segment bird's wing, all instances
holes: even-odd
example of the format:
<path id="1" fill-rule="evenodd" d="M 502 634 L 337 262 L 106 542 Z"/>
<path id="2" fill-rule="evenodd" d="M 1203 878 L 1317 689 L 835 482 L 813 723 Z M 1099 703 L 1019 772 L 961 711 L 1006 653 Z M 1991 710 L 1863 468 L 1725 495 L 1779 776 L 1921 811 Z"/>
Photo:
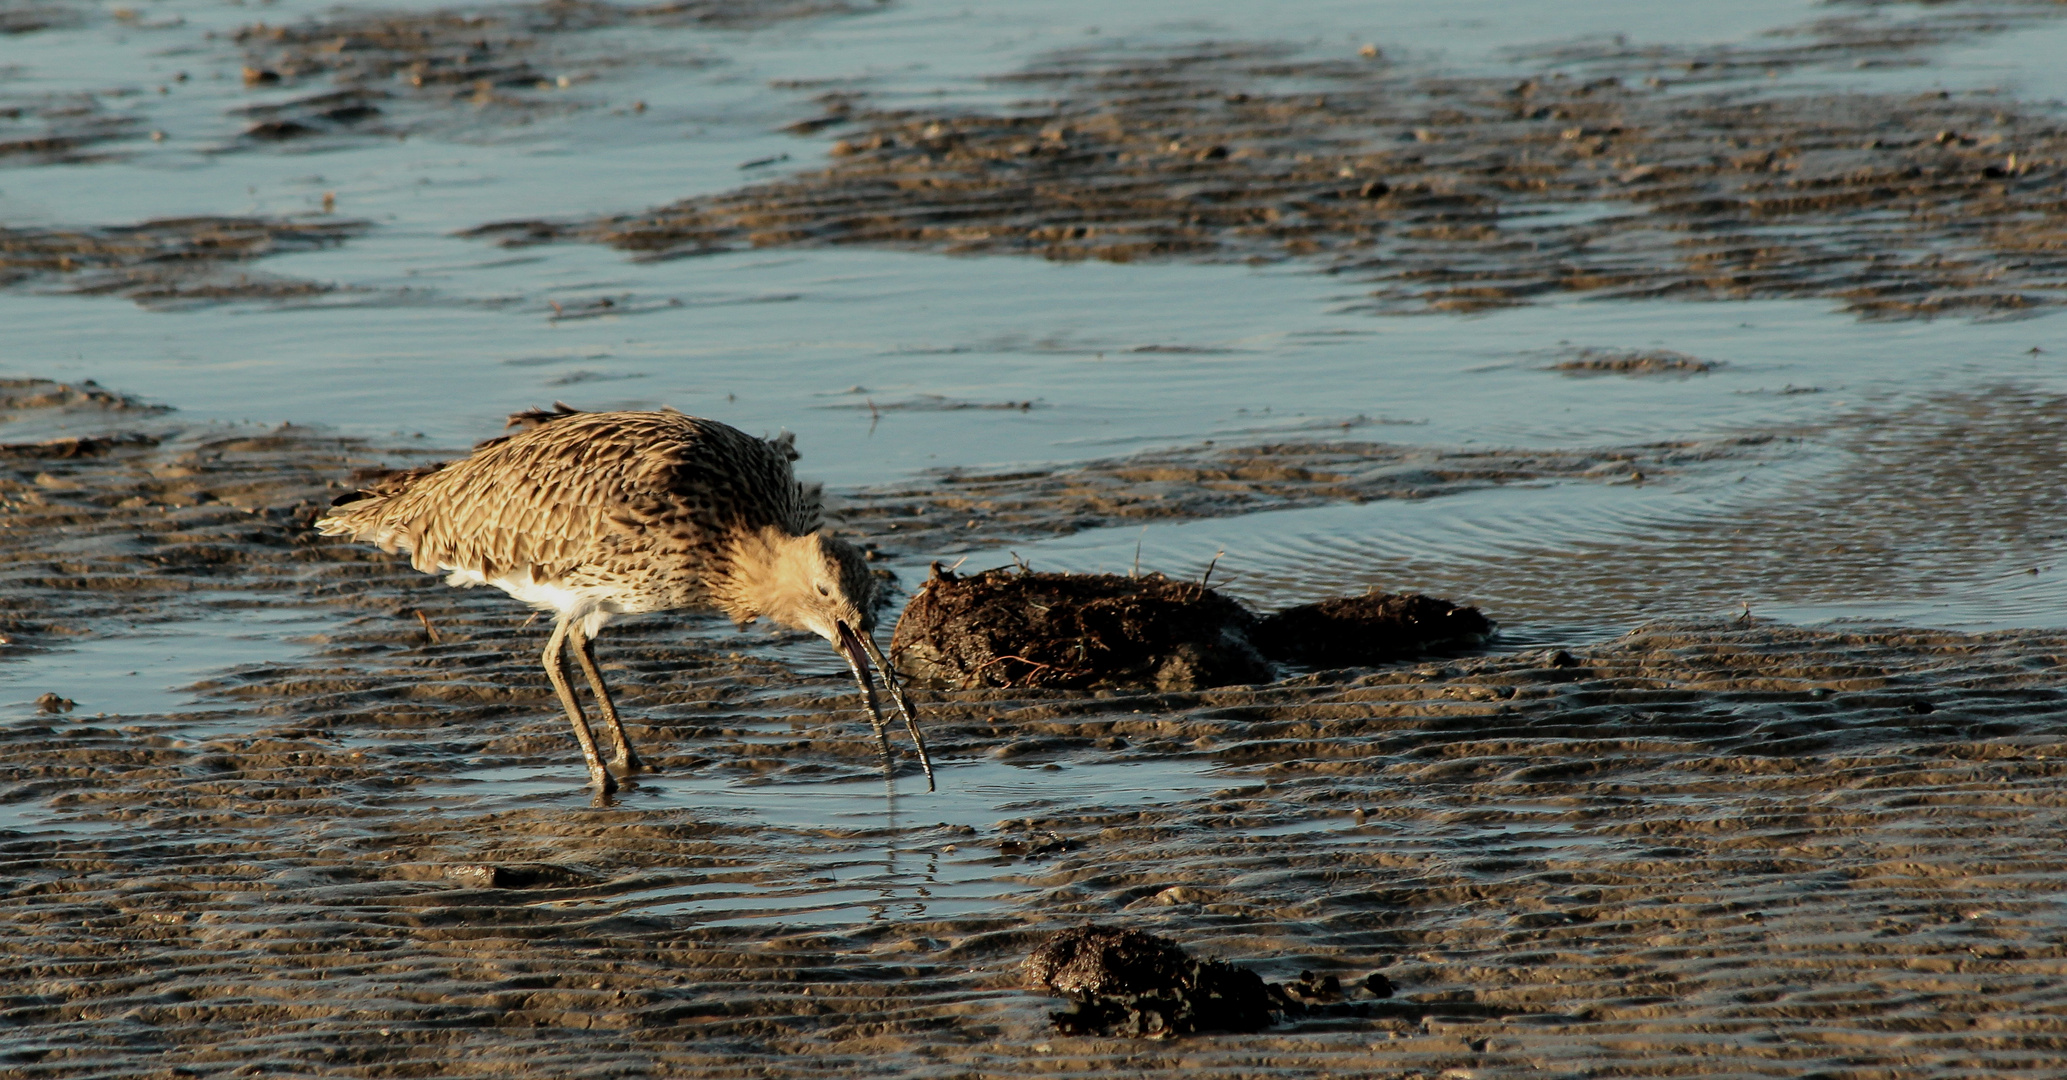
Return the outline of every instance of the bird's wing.
<path id="1" fill-rule="evenodd" d="M 538 580 L 549 580 L 563 569 L 585 562 L 615 530 L 608 516 L 626 500 L 628 484 L 638 474 L 641 442 L 637 424 L 611 423 L 612 414 L 584 414 L 485 445 L 468 458 L 399 482 L 386 482 L 363 499 L 339 507 L 321 524 L 324 532 L 349 535 L 391 551 L 407 551 L 419 571 L 468 570 L 490 578 L 529 566 Z"/>
<path id="2" fill-rule="evenodd" d="M 794 481 L 787 446 L 755 438 L 726 425 L 673 413 L 578 413 L 486 445 L 466 459 L 380 486 L 363 499 L 337 507 L 319 528 L 408 553 L 419 571 L 468 570 L 489 578 L 529 566 L 535 580 L 551 580 L 568 569 L 606 557 L 618 544 L 659 531 L 677 544 L 698 545 L 732 531 L 773 526 L 796 535 L 818 526 L 818 494 Z"/>

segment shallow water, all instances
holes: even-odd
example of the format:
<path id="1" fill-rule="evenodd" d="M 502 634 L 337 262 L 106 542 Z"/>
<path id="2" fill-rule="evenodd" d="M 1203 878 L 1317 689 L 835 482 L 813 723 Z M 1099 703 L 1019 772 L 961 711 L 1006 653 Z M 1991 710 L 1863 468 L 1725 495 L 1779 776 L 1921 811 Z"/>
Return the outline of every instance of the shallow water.
<path id="1" fill-rule="evenodd" d="M 13 719 L 33 713 L 35 697 L 54 689 L 76 703 L 70 713 L 78 717 L 174 712 L 198 703 L 191 684 L 231 666 L 295 660 L 307 651 L 296 643 L 297 637 L 330 627 L 334 621 L 299 609 L 273 610 L 255 606 L 216 612 L 212 617 L 189 618 L 128 628 L 101 627 L 97 636 L 45 652 L 0 661 L 0 715 Z"/>
<path id="2" fill-rule="evenodd" d="M 1986 630 L 2061 626 L 2067 618 L 2067 577 L 2056 561 L 2058 539 L 2045 524 L 2057 509 L 2045 497 L 2060 462 L 2052 451 L 2063 402 L 2004 395 L 2000 417 L 2037 435 L 2034 457 L 2020 453 L 2015 437 L 1988 434 L 1987 407 L 1936 417 L 1930 409 L 1852 414 L 1752 460 L 1728 459 L 1688 466 L 1684 473 L 1615 484 L 1537 482 L 1439 497 L 1265 512 L 1235 518 L 1106 528 L 1013 545 L 1012 554 L 1039 569 L 1130 574 L 1141 567 L 1194 578 L 1210 571 L 1215 585 L 1266 608 L 1373 590 L 1433 592 L 1497 616 L 1502 646 L 1567 645 L 1609 637 L 1649 618 L 1757 616 L 1806 625 L 1837 621 Z M 1910 464 L 1918 456 L 1937 457 L 1962 478 L 1960 491 L 1936 493 L 1928 469 Z M 990 552 L 966 556 L 970 571 L 1008 562 Z M 2035 517 L 1996 533 L 1994 526 L 2024 509 Z M 1987 540 L 1961 540 L 1975 529 L 1991 532 Z"/>
<path id="3" fill-rule="evenodd" d="M 683 917 L 698 925 L 740 925 L 766 921 L 801 926 L 903 918 L 951 918 L 979 914 L 1023 899 L 1030 891 L 1022 867 L 970 842 L 973 836 L 1012 816 L 1120 811 L 1182 803 L 1239 779 L 1205 759 L 1075 760 L 1016 763 L 979 758 L 940 761 L 938 792 L 927 792 L 917 777 L 904 777 L 893 794 L 879 777 L 776 776 L 742 780 L 706 775 L 648 777 L 621 795 L 620 805 L 649 818 L 715 821 L 756 836 L 771 854 L 774 872 L 731 881 L 703 874 L 585 902 L 609 913 Z M 581 770 L 504 768 L 467 773 L 421 790 L 423 811 L 468 815 L 503 809 L 586 806 Z"/>
<path id="4" fill-rule="evenodd" d="M 798 429 L 805 473 L 840 487 L 883 483 L 935 466 L 992 469 L 1218 439 L 1335 438 L 1432 445 L 1597 446 L 1705 436 L 1827 420 L 1862 401 L 1897 400 L 2006 381 L 2059 387 L 2058 364 L 2026 350 L 2057 339 L 2051 321 L 1862 324 L 1810 302 L 1542 305 L 1459 319 L 1378 319 L 1354 310 L 1356 293 L 1321 275 L 1207 266 L 1139 267 L 848 251 L 721 257 L 625 268 L 612 251 L 552 248 L 492 273 L 529 279 L 511 293 L 551 295 L 574 273 L 617 274 L 610 288 L 684 302 L 646 314 L 551 325 L 549 308 L 526 317 L 488 307 L 423 306 L 262 310 L 228 306 L 170 316 L 89 299 L 0 296 L 22 355 L 43 354 L 50 378 L 95 378 L 204 415 L 272 423 L 320 421 L 361 433 L 423 433 L 438 446 L 492 434 L 505 414 L 558 398 L 587 407 L 673 405 L 755 430 Z M 1725 366 L 1690 379 L 1571 378 L 1547 370 L 1567 348 L 1673 348 Z M 274 269 L 335 257 L 329 253 L 272 260 Z M 77 328 L 90 311 L 97 328 L 83 341 Z M 1033 408 L 949 408 L 1025 402 Z"/>
<path id="5" fill-rule="evenodd" d="M 836 661 L 817 643 L 614 626 L 601 647 L 645 746 L 675 762 L 598 810 L 532 657 L 541 633 L 486 598 L 355 563 L 338 610 L 195 590 L 152 618 L 96 620 L 0 659 L 0 716 L 12 756 L 0 830 L 21 870 L 9 967 L 30 1076 L 227 1046 L 206 1067 L 290 1055 L 311 1075 L 348 1067 L 442 1075 L 475 1049 L 494 1073 L 640 1070 L 670 1053 L 683 1073 L 1220 1075 L 1564 1067 L 1702 1050 L 1746 1075 L 1795 1067 L 1786 1040 L 1803 1035 L 1945 1075 L 2043 1059 L 2035 1043 L 1927 1042 L 1960 1009 L 2009 1025 L 2056 1014 L 2054 916 L 2056 638 L 1798 638 L 1784 625 L 1885 623 L 1994 631 L 2067 626 L 2057 485 L 2067 398 L 2061 318 L 1861 322 L 1821 301 L 1553 301 L 1465 316 L 1382 317 L 1366 284 L 1303 266 L 1071 263 L 856 249 L 754 251 L 651 263 L 582 243 L 511 249 L 454 234 L 489 221 L 624 213 L 823 164 L 833 135 L 784 135 L 825 90 L 859 89 L 890 105 L 1002 108 L 1031 92 L 1003 76 L 1062 51 L 1273 39 L 1339 60 L 1366 43 L 1433 73 L 1523 75 L 1570 66 L 1556 50 L 1642 44 L 1773 46 L 1770 31 L 1837 14 L 1903 24 L 1910 9 L 1765 0 L 1753 5 L 1191 5 L 891 3 L 880 10 L 743 29 L 600 30 L 554 53 L 561 108 L 426 110 L 408 137 L 244 146 L 240 110 L 322 87 L 243 88 L 226 31 L 327 13 L 330 1 L 247 5 L 161 0 L 132 20 L 87 10 L 81 26 L 0 40 L 0 104 L 81 93 L 138 123 L 104 161 L 0 164 L 0 224 L 97 226 L 186 214 L 336 214 L 372 224 L 337 248 L 260 259 L 249 270 L 340 287 L 304 300 L 148 308 L 37 284 L 0 290 L 0 374 L 94 380 L 178 408 L 173 420 L 317 424 L 388 447 L 457 451 L 524 407 L 677 407 L 760 431 L 797 430 L 804 473 L 839 492 L 1207 444 L 1362 441 L 1432 447 L 1581 449 L 1771 436 L 1771 442 L 1624 482 L 1553 482 L 897 551 L 892 566 L 911 584 L 931 561 L 1200 575 L 1265 609 L 1378 586 L 1476 603 L 1503 626 L 1492 657 L 1208 695 L 991 702 L 940 695 L 939 792 L 906 771 L 887 793 Z M 1415 1012 L 1215 1046 L 1210 1067 L 1065 1046 L 1062 1061 L 1010 972 L 1026 940 L 1062 921 L 1124 917 L 1199 941 L 1270 974 L 1389 967 Z M 2019 28 L 1736 79 L 1781 92 L 2000 88 L 2030 111 L 2058 110 L 2060 23 L 2018 8 Z M 1673 349 L 1717 365 L 1690 377 L 1575 377 L 1549 369 L 1583 349 Z M 90 957 L 156 957 L 189 1006 L 109 984 Z M 488 887 L 455 871 L 545 861 L 587 875 L 566 888 Z M 1656 644 L 1599 645 L 1650 619 L 1731 618 Z M 1527 219 L 1544 226 L 1602 220 L 1626 204 L 1572 202 Z M 46 690 L 78 702 L 68 717 L 34 711 Z M 432 648 L 417 635 L 423 609 L 452 637 Z M 1573 669 L 1524 649 L 1574 649 Z M 593 1048 L 566 1030 L 616 1027 Z"/>

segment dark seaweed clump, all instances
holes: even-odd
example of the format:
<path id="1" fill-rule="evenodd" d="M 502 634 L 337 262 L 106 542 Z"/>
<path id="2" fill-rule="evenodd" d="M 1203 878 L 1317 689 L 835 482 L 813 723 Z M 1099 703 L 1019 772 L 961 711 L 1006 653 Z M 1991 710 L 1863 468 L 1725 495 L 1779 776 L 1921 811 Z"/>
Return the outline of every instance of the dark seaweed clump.
<path id="1" fill-rule="evenodd" d="M 1336 598 L 1286 609 L 1258 621 L 1250 633 L 1257 647 L 1275 660 L 1305 665 L 1331 667 L 1370 665 L 1414 656 L 1425 652 L 1474 647 L 1488 640 L 1497 626 L 1476 609 L 1420 594 L 1371 593 L 1363 596 Z"/>
<path id="2" fill-rule="evenodd" d="M 1371 594 L 1299 606 L 1259 620 L 1239 603 L 1201 585 L 1152 574 L 1140 577 L 1043 573 L 1001 568 L 962 578 L 938 566 L 909 605 L 893 635 L 892 650 L 900 670 L 915 680 L 942 686 L 1076 689 L 1147 686 L 1170 692 L 1270 681 L 1273 662 L 1336 667 L 1385 663 L 1429 652 L 1474 647 L 1488 640 L 1496 626 L 1475 609 L 1419 594 Z"/>
<path id="3" fill-rule="evenodd" d="M 1140 931 L 1086 925 L 1057 933 L 1025 959 L 1021 968 L 1030 986 L 1070 999 L 1070 1008 L 1050 1015 L 1057 1029 L 1066 1034 L 1149 1037 L 1167 1037 L 1209 1030 L 1254 1032 L 1272 1024 L 1273 995 L 1260 976 L 1222 962 L 1190 958 L 1176 942 Z"/>
<path id="4" fill-rule="evenodd" d="M 963 578 L 936 566 L 901 618 L 891 643 L 900 668 L 917 680 L 950 686 L 1078 689 L 1145 685 L 1168 691 L 1270 681 L 1271 667 L 1246 636 L 1255 617 L 1235 601 L 1201 585 L 1152 574 L 1140 577 L 1036 573 L 1003 567 Z"/>

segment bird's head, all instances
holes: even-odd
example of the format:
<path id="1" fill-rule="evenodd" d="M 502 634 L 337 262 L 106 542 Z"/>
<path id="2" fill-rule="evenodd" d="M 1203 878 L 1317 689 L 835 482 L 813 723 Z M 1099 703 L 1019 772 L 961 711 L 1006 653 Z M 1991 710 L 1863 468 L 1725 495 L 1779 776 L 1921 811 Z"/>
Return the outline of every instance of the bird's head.
<path id="1" fill-rule="evenodd" d="M 846 661 L 860 689 L 883 748 L 887 767 L 890 751 L 871 675 L 871 661 L 910 731 L 931 788 L 932 766 L 919 733 L 912 704 L 875 639 L 878 580 L 860 551 L 845 541 L 820 533 L 793 536 L 770 530 L 734 541 L 730 579 L 721 589 L 721 603 L 741 623 L 762 616 L 788 627 L 810 631 L 826 639 Z"/>
<path id="2" fill-rule="evenodd" d="M 763 558 L 738 568 L 751 578 L 744 590 L 754 615 L 762 616 L 782 625 L 815 633 L 845 652 L 844 628 L 865 636 L 875 629 L 877 580 L 860 551 L 845 541 L 819 532 L 802 536 L 769 538 Z"/>

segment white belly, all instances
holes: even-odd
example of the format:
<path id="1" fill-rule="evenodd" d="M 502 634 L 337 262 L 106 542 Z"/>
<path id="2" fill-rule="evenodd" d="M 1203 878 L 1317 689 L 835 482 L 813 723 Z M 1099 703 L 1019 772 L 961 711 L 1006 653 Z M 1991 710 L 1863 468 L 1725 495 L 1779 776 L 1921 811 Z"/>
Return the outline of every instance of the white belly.
<path id="1" fill-rule="evenodd" d="M 455 587 L 492 586 L 537 609 L 555 611 L 561 620 L 582 619 L 584 633 L 592 638 L 614 615 L 622 613 L 622 608 L 601 589 L 575 587 L 534 581 L 528 568 L 489 580 L 476 570 L 440 567 L 447 571 L 446 584 Z"/>

